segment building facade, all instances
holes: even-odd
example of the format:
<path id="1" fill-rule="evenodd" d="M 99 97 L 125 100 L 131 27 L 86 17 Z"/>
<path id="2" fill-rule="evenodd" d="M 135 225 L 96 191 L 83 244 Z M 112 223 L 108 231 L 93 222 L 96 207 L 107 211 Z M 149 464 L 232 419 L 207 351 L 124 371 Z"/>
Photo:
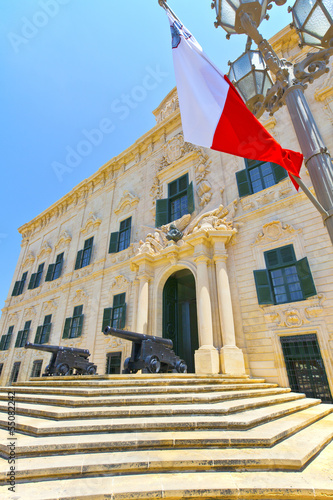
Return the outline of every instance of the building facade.
<path id="1" fill-rule="evenodd" d="M 246 373 L 332 402 L 333 380 L 333 248 L 320 215 L 302 192 L 297 192 L 281 167 L 222 154 L 184 142 L 176 92 L 174 88 L 155 111 L 156 125 L 130 147 L 104 165 L 57 202 L 19 229 L 22 236 L 21 252 L 0 322 L 0 380 L 3 385 L 37 376 L 44 370 L 50 355 L 41 351 L 24 349 L 25 342 L 81 347 L 91 350 L 90 360 L 97 364 L 99 374 L 120 372 L 132 348 L 128 341 L 102 334 L 106 325 L 173 339 L 175 352 L 186 361 L 190 372 L 203 373 Z M 333 94 L 331 71 L 306 90 L 307 99 L 329 150 L 333 152 Z M 287 110 L 282 108 L 274 117 L 263 116 L 262 123 L 283 147 L 300 150 Z M 297 45 L 297 36 L 287 27 L 270 40 L 278 55 L 297 62 L 304 55 Z M 300 174 L 306 185 L 311 188 L 310 178 L 304 165 Z"/>

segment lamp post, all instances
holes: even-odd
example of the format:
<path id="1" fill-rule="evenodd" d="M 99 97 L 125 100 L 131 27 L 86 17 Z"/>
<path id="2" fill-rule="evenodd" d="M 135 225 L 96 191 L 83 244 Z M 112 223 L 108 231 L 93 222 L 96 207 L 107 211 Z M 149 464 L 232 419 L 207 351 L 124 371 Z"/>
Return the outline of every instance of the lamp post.
<path id="1" fill-rule="evenodd" d="M 293 64 L 284 59 L 280 60 L 269 43 L 258 31 L 258 26 L 263 19 L 268 17 L 266 12 L 273 6 L 269 3 L 273 1 L 278 5 L 283 5 L 287 0 L 256 0 L 249 2 L 245 0 L 213 0 L 212 6 L 216 11 L 215 27 L 222 26 L 227 32 L 227 39 L 233 34 L 248 34 L 248 40 L 245 53 L 230 65 L 230 77 L 244 98 L 249 108 L 258 118 L 266 111 L 272 114 L 286 104 L 292 121 L 319 204 L 314 203 L 322 215 L 333 244 L 333 168 L 331 158 L 312 115 L 304 95 L 305 88 L 317 78 L 329 71 L 328 62 L 333 52 L 333 0 L 297 0 L 290 10 L 293 15 L 293 24 L 301 39 L 301 44 L 306 44 L 322 49 L 316 52 L 309 53 L 301 63 Z M 257 44 L 259 51 L 250 50 L 252 39 Z M 269 72 L 274 78 L 274 83 L 269 82 Z"/>

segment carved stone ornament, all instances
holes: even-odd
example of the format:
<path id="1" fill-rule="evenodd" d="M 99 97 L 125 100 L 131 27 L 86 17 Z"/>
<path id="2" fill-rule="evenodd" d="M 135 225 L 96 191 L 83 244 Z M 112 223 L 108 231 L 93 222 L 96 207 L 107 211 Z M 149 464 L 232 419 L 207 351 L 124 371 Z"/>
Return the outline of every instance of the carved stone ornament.
<path id="1" fill-rule="evenodd" d="M 210 183 L 207 179 L 210 169 L 211 160 L 209 160 L 209 156 L 204 153 L 203 149 L 200 148 L 197 152 L 199 161 L 196 163 L 195 170 L 195 179 L 197 188 L 196 189 L 198 195 L 200 199 L 199 205 L 203 207 L 211 200 L 212 196 L 212 187 Z"/>
<path id="2" fill-rule="evenodd" d="M 37 258 L 38 260 L 44 257 L 45 256 L 49 255 L 52 251 L 52 249 L 50 245 L 49 245 L 47 241 L 45 241 L 42 246 L 37 256 Z"/>
<path id="3" fill-rule="evenodd" d="M 57 306 L 56 300 L 52 299 L 43 303 L 42 309 L 44 313 L 47 313 L 55 310 Z"/>
<path id="4" fill-rule="evenodd" d="M 221 204 L 219 207 L 213 210 L 199 214 L 191 222 L 191 214 L 186 214 L 181 218 L 159 228 L 155 228 L 154 233 L 148 233 L 144 241 L 140 240 L 139 246 L 137 250 L 137 254 L 147 253 L 151 255 L 158 255 L 165 247 L 172 245 L 179 245 L 183 244 L 183 239 L 176 242 L 174 241 L 168 241 L 167 235 L 170 231 L 172 224 L 179 232 L 183 233 L 183 237 L 201 230 L 207 231 L 218 230 L 232 230 L 235 234 L 237 230 L 233 228 L 232 222 L 225 219 L 229 212 L 230 211 Z"/>
<path id="5" fill-rule="evenodd" d="M 126 288 L 130 285 L 130 281 L 124 276 L 122 275 L 118 275 L 112 280 L 110 288 L 114 291 L 121 290 Z"/>
<path id="6" fill-rule="evenodd" d="M 164 146 L 163 151 L 164 149 L 164 157 L 168 165 L 174 162 L 180 158 L 184 153 L 184 139 L 182 134 L 178 134 L 167 142 Z"/>
<path id="7" fill-rule="evenodd" d="M 23 269 L 27 268 L 31 266 L 35 260 L 35 258 L 32 252 L 29 252 L 22 265 L 22 266 Z"/>
<path id="8" fill-rule="evenodd" d="M 32 318 L 36 315 L 36 311 L 34 307 L 28 307 L 28 308 L 24 310 L 23 319 Z"/>
<path id="9" fill-rule="evenodd" d="M 90 213 L 88 218 L 84 226 L 80 230 L 82 234 L 88 234 L 99 227 L 102 221 L 101 219 L 97 217 L 92 213 Z"/>
<path id="10" fill-rule="evenodd" d="M 57 243 L 55 246 L 56 250 L 62 249 L 61 248 L 69 245 L 72 239 L 70 235 L 67 231 L 63 231 L 61 234 Z"/>
<path id="11" fill-rule="evenodd" d="M 175 92 L 174 95 L 169 99 L 165 103 L 158 111 L 154 113 L 157 123 L 159 123 L 166 119 L 169 116 L 180 107 L 179 106 L 178 96 Z"/>
<path id="12" fill-rule="evenodd" d="M 105 338 L 106 345 L 111 348 L 116 348 L 121 346 L 124 344 L 125 340 L 118 338 L 110 336 L 104 336 Z"/>
<path id="13" fill-rule="evenodd" d="M 89 298 L 88 294 L 82 289 L 77 289 L 72 299 L 72 303 L 75 304 L 83 304 L 87 302 Z"/>
<path id="14" fill-rule="evenodd" d="M 287 224 L 282 225 L 281 221 L 273 221 L 263 225 L 262 232 L 259 233 L 253 245 L 270 243 L 275 241 L 283 239 L 291 234 L 295 234 L 297 231 L 291 226 Z"/>
<path id="15" fill-rule="evenodd" d="M 286 320 L 285 322 L 286 326 L 291 327 L 296 327 L 300 326 L 304 323 L 303 322 L 301 318 L 300 313 L 297 309 L 288 309 L 285 313 Z"/>
<path id="16" fill-rule="evenodd" d="M 116 215 L 120 214 L 122 212 L 127 211 L 134 208 L 139 202 L 139 198 L 134 195 L 128 191 L 126 190 L 125 190 L 121 199 L 117 207 L 114 211 Z"/>
<path id="17" fill-rule="evenodd" d="M 15 313 L 10 313 L 8 316 L 8 322 L 11 323 L 15 323 L 18 319 L 18 312 L 13 312 Z"/>

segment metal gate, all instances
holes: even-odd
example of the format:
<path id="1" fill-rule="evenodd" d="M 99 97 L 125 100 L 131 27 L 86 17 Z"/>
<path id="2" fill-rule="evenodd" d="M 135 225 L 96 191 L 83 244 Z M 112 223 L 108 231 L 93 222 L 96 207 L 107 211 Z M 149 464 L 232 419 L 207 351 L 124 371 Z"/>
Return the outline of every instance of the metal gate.
<path id="1" fill-rule="evenodd" d="M 300 336 L 288 336 L 280 338 L 290 385 L 291 389 L 296 392 L 305 393 L 307 397 L 318 398 L 327 403 L 333 402 L 323 361 L 321 355 L 319 345 L 315 334 L 309 334 Z"/>

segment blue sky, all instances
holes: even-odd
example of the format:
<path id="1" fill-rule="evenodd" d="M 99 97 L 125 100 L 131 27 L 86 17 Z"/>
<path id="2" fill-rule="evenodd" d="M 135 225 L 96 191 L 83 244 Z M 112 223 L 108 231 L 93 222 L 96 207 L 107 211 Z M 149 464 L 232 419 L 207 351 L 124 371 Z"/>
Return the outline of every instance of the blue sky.
<path id="1" fill-rule="evenodd" d="M 2 181 L 0 187 L 1 218 L 0 223 L 0 308 L 4 306 L 20 251 L 21 237 L 17 229 L 40 213 L 93 173 L 102 165 L 129 146 L 156 124 L 152 112 L 175 85 L 168 23 L 166 15 L 156 0 L 0 0 L 1 24 L 0 28 L 1 92 L 1 125 Z M 246 37 L 237 35 L 226 41 L 224 29 L 214 27 L 214 11 L 210 9 L 211 0 L 170 0 L 169 4 L 184 24 L 193 34 L 211 59 L 227 74 L 229 60 L 235 60 L 244 50 Z M 268 38 L 291 22 L 291 15 L 287 11 L 288 2 L 282 7 L 272 6 L 270 22 L 264 21 L 259 30 Z M 92 144 L 89 149 L 80 149 L 80 142 L 88 138 Z M 96 129 L 103 130 L 99 134 L 93 133 Z M 69 155 L 79 151 L 75 158 Z"/>

